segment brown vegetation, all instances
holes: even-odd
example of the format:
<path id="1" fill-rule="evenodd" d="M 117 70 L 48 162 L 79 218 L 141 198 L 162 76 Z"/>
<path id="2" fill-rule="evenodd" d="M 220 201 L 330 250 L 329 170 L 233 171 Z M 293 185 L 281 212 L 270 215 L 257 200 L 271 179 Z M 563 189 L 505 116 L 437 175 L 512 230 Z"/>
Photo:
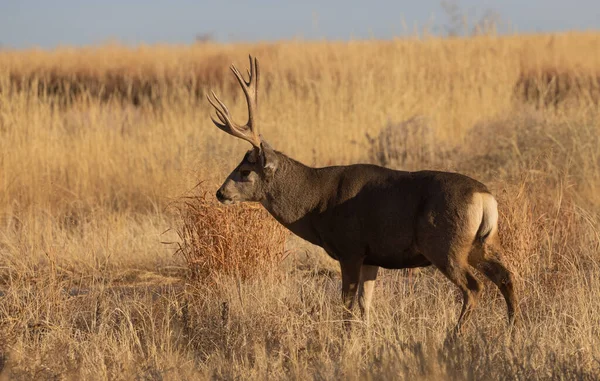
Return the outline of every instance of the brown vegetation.
<path id="1" fill-rule="evenodd" d="M 269 45 L 219 45 L 208 43 L 185 47 L 156 46 L 131 49 L 114 46 L 52 51 L 4 51 L 0 53 L 0 355 L 1 379 L 189 379 L 193 378 L 478 379 L 597 379 L 600 373 L 600 195 L 600 116 L 597 93 L 600 34 L 580 34 L 330 43 L 285 42 Z M 388 166 L 408 169 L 433 168 L 464 172 L 489 184 L 500 203 L 500 229 L 509 264 L 518 276 L 522 319 L 510 338 L 506 333 L 502 298 L 491 284 L 462 340 L 449 346 L 443 343 L 458 314 L 460 297 L 441 275 L 426 269 L 408 279 L 403 271 L 384 271 L 375 293 L 371 332 L 358 329 L 344 342 L 338 304 L 340 281 L 335 268 L 313 248 L 306 257 L 295 241 L 288 240 L 285 260 L 280 252 L 282 231 L 259 207 L 223 208 L 213 206 L 214 184 L 226 176 L 248 146 L 219 132 L 209 119 L 209 104 L 196 98 L 209 82 L 242 120 L 245 106 L 227 69 L 230 62 L 245 63 L 248 52 L 260 56 L 266 85 L 259 112 L 268 115 L 261 129 L 273 145 L 309 165 L 385 160 Z M 200 179 L 207 182 L 192 192 L 194 208 L 177 209 Z M 212 271 L 211 277 L 190 278 L 189 263 L 201 263 L 199 274 Z M 566 81 L 566 77 L 578 84 L 546 92 L 543 85 Z M 178 242 L 188 248 L 188 258 L 173 254 L 179 246 L 160 242 Z M 520 86 L 543 89 L 538 95 L 520 95 Z M 59 92 L 38 91 L 55 82 Z M 214 261 L 228 261 L 223 274 Z M 134 81 L 152 90 L 133 90 Z M 523 76 L 532 78 L 534 85 L 523 85 Z M 554 81 L 542 73 L 561 73 Z"/>
<path id="2" fill-rule="evenodd" d="M 286 230 L 279 224 L 259 205 L 243 205 L 230 208 L 217 204 L 211 191 L 210 197 L 206 195 L 186 197 L 178 201 L 176 206 L 180 220 L 176 229 L 179 247 L 176 253 L 182 256 L 194 279 L 201 280 L 218 275 L 225 275 L 237 277 L 243 280 L 274 269 L 283 258 Z"/>

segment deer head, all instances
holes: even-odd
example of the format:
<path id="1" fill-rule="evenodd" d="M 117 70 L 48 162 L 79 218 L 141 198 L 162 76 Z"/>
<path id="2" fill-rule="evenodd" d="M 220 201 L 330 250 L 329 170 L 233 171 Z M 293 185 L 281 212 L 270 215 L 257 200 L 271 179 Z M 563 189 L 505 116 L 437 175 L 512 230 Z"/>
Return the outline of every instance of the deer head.
<path id="1" fill-rule="evenodd" d="M 260 202 L 265 196 L 265 188 L 276 169 L 277 156 L 270 146 L 260 137 L 256 119 L 259 76 L 259 68 L 258 61 L 249 56 L 250 66 L 248 73 L 250 80 L 246 81 L 241 73 L 233 64 L 230 68 L 238 81 L 244 93 L 248 108 L 248 120 L 244 126 L 234 122 L 226 105 L 211 91 L 212 97 L 207 94 L 207 99 L 215 109 L 218 121 L 211 117 L 212 121 L 218 128 L 227 133 L 250 143 L 253 148 L 247 152 L 240 163 L 231 173 L 217 192 L 216 196 L 219 201 L 225 204 L 236 202 L 251 201 Z"/>

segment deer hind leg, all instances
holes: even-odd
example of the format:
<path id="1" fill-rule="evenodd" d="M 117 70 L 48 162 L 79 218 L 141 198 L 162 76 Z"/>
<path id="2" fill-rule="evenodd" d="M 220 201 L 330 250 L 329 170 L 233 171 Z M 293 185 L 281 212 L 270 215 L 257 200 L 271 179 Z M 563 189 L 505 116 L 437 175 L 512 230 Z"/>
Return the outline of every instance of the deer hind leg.
<path id="1" fill-rule="evenodd" d="M 472 274 L 467 263 L 468 249 L 458 248 L 450 246 L 442 250 L 438 249 L 428 257 L 438 269 L 452 282 L 461 290 L 463 298 L 463 304 L 454 333 L 461 334 L 465 322 L 468 320 L 477 302 L 478 297 L 482 289 L 482 285 Z"/>
<path id="2" fill-rule="evenodd" d="M 360 275 L 358 295 L 358 302 L 361 314 L 361 316 L 366 324 L 370 323 L 369 322 L 369 315 L 370 305 L 372 300 L 372 296 L 379 267 L 377 266 L 363 265 L 360 271 Z"/>
<path id="3" fill-rule="evenodd" d="M 498 287 L 506 302 L 508 315 L 509 326 L 514 325 L 516 310 L 516 299 L 514 289 L 514 282 L 512 273 L 503 265 L 500 259 L 502 249 L 497 243 L 493 244 L 486 243 L 472 251 L 469 257 L 469 263 L 480 271 Z"/>
<path id="4" fill-rule="evenodd" d="M 477 302 L 478 297 L 482 289 L 481 283 L 475 278 L 470 269 L 468 262 L 469 253 L 471 249 L 471 243 L 456 237 L 447 241 L 440 241 L 438 237 L 444 232 L 426 230 L 427 234 L 423 234 L 417 239 L 422 243 L 420 248 L 423 255 L 453 283 L 459 288 L 462 293 L 463 299 L 463 305 L 456 325 L 454 331 L 455 334 L 460 334 L 464 326 Z M 447 231 L 445 235 L 451 235 Z"/>
<path id="5" fill-rule="evenodd" d="M 342 277 L 342 300 L 345 308 L 343 320 L 345 328 L 348 330 L 350 327 L 350 321 L 352 318 L 352 310 L 358 289 L 362 264 L 362 260 L 347 260 L 345 261 L 340 261 Z"/>
<path id="6" fill-rule="evenodd" d="M 455 329 L 455 333 L 461 333 L 465 322 L 468 321 L 474 307 L 476 306 L 478 297 L 482 289 L 481 283 L 475 278 L 466 265 L 462 265 L 458 263 L 454 263 L 442 271 L 453 283 L 457 285 L 462 292 L 463 296 L 463 305 Z"/>

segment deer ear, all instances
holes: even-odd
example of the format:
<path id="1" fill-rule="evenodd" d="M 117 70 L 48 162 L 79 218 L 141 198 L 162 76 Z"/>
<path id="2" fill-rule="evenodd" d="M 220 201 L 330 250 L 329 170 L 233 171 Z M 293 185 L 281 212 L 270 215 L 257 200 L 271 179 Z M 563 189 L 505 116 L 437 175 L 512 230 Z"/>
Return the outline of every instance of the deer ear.
<path id="1" fill-rule="evenodd" d="M 260 158 L 262 166 L 267 176 L 272 176 L 277 169 L 278 163 L 278 159 L 276 154 L 274 150 L 263 140 L 261 144 L 260 154 Z"/>

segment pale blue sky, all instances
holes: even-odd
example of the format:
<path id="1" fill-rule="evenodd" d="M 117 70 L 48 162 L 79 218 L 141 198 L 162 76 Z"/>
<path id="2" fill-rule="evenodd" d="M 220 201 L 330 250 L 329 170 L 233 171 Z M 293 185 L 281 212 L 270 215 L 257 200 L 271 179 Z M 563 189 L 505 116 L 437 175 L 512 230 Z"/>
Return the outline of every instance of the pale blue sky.
<path id="1" fill-rule="evenodd" d="M 191 43 L 197 34 L 210 33 L 219 41 L 247 41 L 288 39 L 296 37 L 307 39 L 342 39 L 387 38 L 403 35 L 406 31 L 403 21 L 410 31 L 414 25 L 421 26 L 429 25 L 440 34 L 450 22 L 439 0 L 390 1 L 322 0 L 289 1 L 265 0 L 198 1 L 184 0 L 163 1 L 153 0 L 105 0 L 101 1 L 81 0 L 0 0 L 0 45 L 18 48 L 37 46 L 49 48 L 59 45 L 79 45 L 100 43 L 110 40 L 117 40 L 127 44 L 150 43 Z M 600 0 L 455 0 L 455 4 L 474 21 L 491 9 L 501 17 L 501 30 L 508 30 L 508 25 L 520 32 L 529 32 L 600 29 Z"/>

